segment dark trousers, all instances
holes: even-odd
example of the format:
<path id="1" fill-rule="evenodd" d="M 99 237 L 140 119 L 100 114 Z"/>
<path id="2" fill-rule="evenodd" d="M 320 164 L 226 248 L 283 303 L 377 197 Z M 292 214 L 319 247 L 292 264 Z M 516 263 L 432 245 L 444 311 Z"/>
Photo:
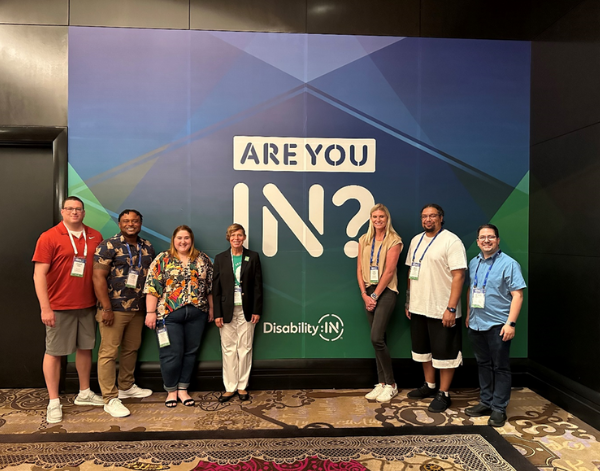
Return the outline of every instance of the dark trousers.
<path id="1" fill-rule="evenodd" d="M 169 337 L 170 345 L 159 349 L 159 356 L 164 388 L 167 392 L 188 388 L 196 362 L 197 353 L 201 343 L 202 337 L 208 318 L 208 313 L 203 311 L 192 305 L 186 305 L 166 315 L 165 323 Z"/>
<path id="2" fill-rule="evenodd" d="M 373 312 L 366 311 L 367 316 L 371 329 L 371 342 L 375 350 L 376 364 L 377 368 L 378 382 L 391 385 L 395 383 L 391 357 L 386 343 L 385 334 L 396 304 L 397 294 L 388 288 L 386 288 L 379 297 L 376 308 Z M 370 295 L 375 291 L 376 286 L 370 286 L 367 290 L 367 294 Z"/>
<path id="3" fill-rule="evenodd" d="M 478 331 L 468 328 L 468 335 L 471 342 L 478 366 L 480 393 L 480 402 L 495 411 L 504 412 L 510 400 L 511 388 L 510 351 L 511 341 L 504 342 L 500 334 L 503 325 L 497 325 L 486 331 Z"/>

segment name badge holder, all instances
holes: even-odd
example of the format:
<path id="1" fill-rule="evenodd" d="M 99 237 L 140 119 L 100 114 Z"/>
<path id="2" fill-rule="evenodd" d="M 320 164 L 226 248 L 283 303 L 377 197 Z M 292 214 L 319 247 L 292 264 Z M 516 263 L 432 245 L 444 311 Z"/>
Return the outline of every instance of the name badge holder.
<path id="1" fill-rule="evenodd" d="M 243 305 L 242 304 L 242 290 L 240 285 L 236 285 L 234 288 L 234 305 L 239 306 Z"/>
<path id="2" fill-rule="evenodd" d="M 170 341 L 164 317 L 161 314 L 157 320 L 156 326 L 156 330 L 159 344 L 159 347 L 162 348 L 170 346 Z"/>
<path id="3" fill-rule="evenodd" d="M 73 260 L 73 263 L 71 271 L 70 276 L 79 277 L 83 277 L 84 275 L 86 260 L 85 258 L 75 256 Z"/>
<path id="4" fill-rule="evenodd" d="M 409 279 L 412 280 L 418 280 L 419 278 L 420 265 L 422 265 L 418 262 L 413 262 L 411 265 L 409 275 Z"/>
<path id="5" fill-rule="evenodd" d="M 418 280 L 420 271 L 421 264 L 425 255 L 429 248 L 438 236 L 444 229 L 441 229 L 433 238 L 427 246 L 418 262 L 415 262 L 416 255 L 417 251 L 421 244 L 425 235 L 425 231 L 423 234 L 413 253 L 412 262 L 410 267 L 409 276 L 409 280 Z"/>
<path id="6" fill-rule="evenodd" d="M 63 223 L 68 234 L 74 251 L 74 256 L 72 268 L 69 276 L 79 277 L 83 277 L 84 275 L 88 249 L 87 240 L 86 236 L 85 229 L 82 230 L 82 234 L 84 242 L 84 253 L 83 257 L 78 257 L 78 252 L 73 236 L 71 232 L 68 227 Z"/>
<path id="7" fill-rule="evenodd" d="M 382 241 L 377 253 L 377 257 L 375 265 L 373 262 L 374 251 L 375 245 L 375 237 L 374 235 L 372 242 L 369 267 L 370 265 L 370 276 L 369 276 L 371 284 L 379 284 L 379 263 L 381 250 L 385 237 Z"/>
<path id="8" fill-rule="evenodd" d="M 125 284 L 126 288 L 136 289 L 137 287 L 139 276 L 141 272 L 142 262 L 142 258 L 141 245 L 139 242 L 137 246 L 138 250 L 138 264 L 136 268 L 132 268 L 133 262 L 133 257 L 128 243 L 125 242 L 128 251 L 129 257 L 129 261 L 128 259 L 130 269 L 128 275 L 127 279 Z"/>
<path id="9" fill-rule="evenodd" d="M 478 270 L 482 260 L 480 259 L 476 268 L 475 273 L 474 283 L 472 291 L 471 302 L 471 308 L 477 308 L 481 309 L 485 308 L 485 292 L 488 279 L 489 275 L 497 257 L 502 251 L 498 251 L 494 256 L 490 265 L 487 271 L 484 279 L 483 286 L 480 288 L 477 287 L 478 281 Z"/>

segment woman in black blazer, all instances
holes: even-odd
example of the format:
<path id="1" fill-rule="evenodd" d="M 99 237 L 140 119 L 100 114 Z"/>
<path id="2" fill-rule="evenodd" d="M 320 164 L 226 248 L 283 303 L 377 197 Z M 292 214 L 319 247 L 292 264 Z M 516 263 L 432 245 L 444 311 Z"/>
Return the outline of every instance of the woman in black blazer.
<path id="1" fill-rule="evenodd" d="M 214 261 L 213 284 L 214 315 L 215 323 L 220 330 L 225 391 L 218 400 L 223 403 L 231 400 L 237 393 L 242 401 L 250 399 L 247 388 L 252 362 L 252 346 L 255 326 L 258 322 L 262 314 L 263 298 L 261 265 L 258 253 L 242 247 L 246 237 L 244 228 L 238 224 L 233 224 L 227 228 L 226 237 L 230 244 L 230 249 L 217 255 Z"/>

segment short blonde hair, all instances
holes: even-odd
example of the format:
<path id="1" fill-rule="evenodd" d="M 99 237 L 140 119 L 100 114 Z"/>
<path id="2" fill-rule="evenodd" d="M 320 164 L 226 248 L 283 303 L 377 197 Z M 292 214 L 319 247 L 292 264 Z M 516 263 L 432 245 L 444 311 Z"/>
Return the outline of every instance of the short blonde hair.
<path id="1" fill-rule="evenodd" d="M 245 237 L 246 237 L 246 233 L 244 228 L 241 224 L 235 223 L 230 225 L 227 229 L 226 234 L 226 240 L 229 241 L 230 239 L 231 234 L 240 230 L 241 230 L 244 236 Z"/>

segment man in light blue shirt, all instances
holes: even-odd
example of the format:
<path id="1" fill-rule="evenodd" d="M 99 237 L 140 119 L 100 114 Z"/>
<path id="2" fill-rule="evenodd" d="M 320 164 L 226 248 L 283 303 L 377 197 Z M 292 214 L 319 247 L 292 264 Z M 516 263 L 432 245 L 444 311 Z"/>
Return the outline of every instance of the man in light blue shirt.
<path id="1" fill-rule="evenodd" d="M 477 244 L 481 251 L 469 264 L 469 273 L 470 281 L 468 297 L 469 313 L 466 317 L 466 324 L 478 366 L 480 389 L 480 403 L 465 410 L 466 414 L 472 417 L 489 416 L 488 425 L 501 428 L 507 420 L 506 409 L 509 402 L 511 389 L 510 352 L 510 344 L 515 335 L 516 322 L 520 312 L 523 300 L 523 290 L 526 286 L 518 263 L 499 249 L 500 240 L 498 228 L 490 223 L 478 227 Z"/>

